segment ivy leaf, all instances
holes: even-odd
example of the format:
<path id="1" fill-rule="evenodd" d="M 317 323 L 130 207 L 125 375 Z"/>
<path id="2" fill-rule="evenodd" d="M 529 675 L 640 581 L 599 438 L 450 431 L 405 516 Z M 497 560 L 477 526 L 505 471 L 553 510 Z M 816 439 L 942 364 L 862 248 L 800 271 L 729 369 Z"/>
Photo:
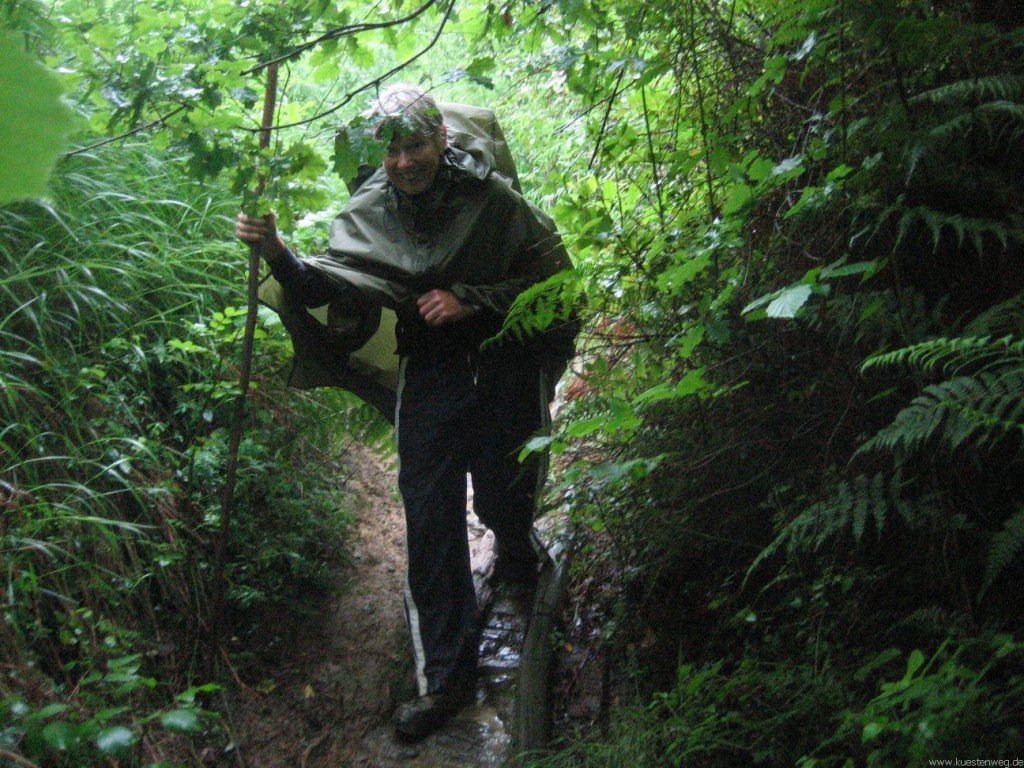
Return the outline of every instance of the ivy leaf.
<path id="1" fill-rule="evenodd" d="M 56 76 L 25 53 L 17 37 L 9 32 L 0 32 L 0 145 L 6 148 L 0 156 L 0 203 L 46 194 L 48 177 L 55 162 L 66 146 L 65 137 L 74 126 L 71 110 L 61 102 L 62 88 Z"/>

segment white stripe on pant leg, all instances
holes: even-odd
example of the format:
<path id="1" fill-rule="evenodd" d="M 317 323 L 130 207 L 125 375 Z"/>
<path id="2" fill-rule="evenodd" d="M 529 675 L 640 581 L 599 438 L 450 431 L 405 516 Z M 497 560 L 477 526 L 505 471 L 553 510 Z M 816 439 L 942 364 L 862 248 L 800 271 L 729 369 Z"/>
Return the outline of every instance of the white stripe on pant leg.
<path id="1" fill-rule="evenodd" d="M 548 385 L 549 377 L 547 371 L 541 370 L 538 376 L 539 391 L 538 395 L 539 399 L 541 432 L 550 434 L 552 422 L 548 397 Z M 535 521 L 539 515 L 540 503 L 549 468 L 549 448 L 544 448 L 538 457 L 538 466 L 535 485 L 534 506 L 533 517 Z"/>
<path id="2" fill-rule="evenodd" d="M 398 381 L 396 391 L 396 400 L 394 420 L 396 443 L 397 444 L 399 426 L 400 422 L 400 413 L 401 399 L 405 384 L 406 368 L 408 360 L 408 356 L 402 356 L 400 360 L 398 372 Z"/>
<path id="3" fill-rule="evenodd" d="M 425 673 L 425 665 L 426 661 L 420 626 L 418 610 L 412 595 L 407 576 L 406 578 L 404 594 L 407 620 L 412 641 L 415 669 L 414 673 L 419 696 L 425 696 L 428 692 L 428 683 Z"/>
<path id="4" fill-rule="evenodd" d="M 407 573 L 404 588 L 404 598 L 407 622 L 410 633 L 414 658 L 414 673 L 419 696 L 425 696 L 428 692 L 428 684 L 425 672 L 426 657 L 420 627 L 419 613 L 409 585 L 407 564 Z M 400 362 L 399 371 L 399 379 L 396 393 L 395 426 L 396 444 L 399 438 L 401 399 L 405 384 L 407 357 L 403 357 Z M 402 470 L 399 451 L 398 471 Z M 409 557 L 407 532 L 407 563 Z"/>
<path id="5" fill-rule="evenodd" d="M 535 488 L 533 518 L 534 522 L 539 516 L 540 505 L 549 467 L 549 452 L 546 447 L 538 457 L 537 471 Z M 539 403 L 541 414 L 541 431 L 550 434 L 552 421 L 548 399 L 548 375 L 546 371 L 541 370 L 538 377 L 539 391 Z M 542 561 L 551 556 L 531 523 L 530 538 L 532 546 L 535 552 Z"/>

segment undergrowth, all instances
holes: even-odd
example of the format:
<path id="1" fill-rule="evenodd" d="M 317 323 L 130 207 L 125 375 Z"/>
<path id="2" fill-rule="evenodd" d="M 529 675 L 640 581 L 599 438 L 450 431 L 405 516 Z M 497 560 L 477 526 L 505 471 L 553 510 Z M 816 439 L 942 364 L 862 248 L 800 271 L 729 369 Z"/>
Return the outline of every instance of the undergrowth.
<path id="1" fill-rule="evenodd" d="M 210 571 L 220 519 L 220 496 L 243 310 L 236 307 L 246 256 L 230 236 L 236 201 L 213 185 L 192 183 L 172 159 L 139 145 L 124 145 L 64 162 L 51 200 L 10 205 L 0 211 L 0 340 L 0 561 L 4 590 L 0 645 L 0 751 L 47 766 L 162 764 L 157 756 L 188 761 L 192 742 L 217 739 L 217 679 L 204 677 L 210 649 Z M 227 555 L 228 596 L 238 649 L 257 650 L 282 642 L 280 625 L 252 638 L 245 629 L 266 613 L 297 616 L 331 584 L 330 567 L 341 564 L 352 512 L 339 488 L 346 469 L 338 463 L 334 414 L 351 409 L 342 396 L 281 396 L 287 339 L 270 315 L 261 323 L 258 369 L 246 439 L 241 448 L 237 513 Z"/>
<path id="2" fill-rule="evenodd" d="M 610 93 L 590 84 L 609 60 L 636 62 L 603 75 L 617 85 L 594 128 L 617 190 L 605 198 L 584 180 L 569 186 L 587 247 L 604 256 L 589 294 L 597 312 L 559 432 L 548 440 L 569 467 L 557 491 L 579 531 L 578 591 L 596 603 L 577 608 L 566 646 L 585 645 L 609 665 L 600 717 L 563 713 L 558 744 L 537 766 L 919 766 L 931 759 L 1020 757 L 1024 626 L 1016 599 L 1024 566 L 1022 472 L 1022 226 L 1019 182 L 1024 138 L 1022 31 L 983 4 L 821 2 L 746 6 L 701 3 L 621 5 L 603 21 L 637 36 L 595 33 L 573 86 L 583 95 Z M 562 680 L 567 700 L 584 675 L 570 666 Z M 593 590 L 613 573 L 622 589 Z M 641 31 L 664 27 L 679 30 L 675 37 Z"/>

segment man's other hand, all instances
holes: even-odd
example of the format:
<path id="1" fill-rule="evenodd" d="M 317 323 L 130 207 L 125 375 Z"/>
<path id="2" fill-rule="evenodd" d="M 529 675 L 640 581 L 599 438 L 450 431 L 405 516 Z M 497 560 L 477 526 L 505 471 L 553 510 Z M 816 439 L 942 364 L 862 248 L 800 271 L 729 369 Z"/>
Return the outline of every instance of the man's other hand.
<path id="1" fill-rule="evenodd" d="M 464 319 L 474 314 L 478 311 L 476 307 L 463 303 L 452 291 L 441 289 L 434 289 L 419 297 L 417 302 L 421 316 L 429 326 L 439 326 Z"/>

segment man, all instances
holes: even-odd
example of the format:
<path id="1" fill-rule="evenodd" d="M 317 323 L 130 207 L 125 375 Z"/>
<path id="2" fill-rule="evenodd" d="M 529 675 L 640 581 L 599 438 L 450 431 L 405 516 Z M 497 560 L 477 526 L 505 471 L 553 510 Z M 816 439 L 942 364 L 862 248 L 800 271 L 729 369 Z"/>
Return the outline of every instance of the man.
<path id="1" fill-rule="evenodd" d="M 406 511 L 408 560 L 405 600 L 419 697 L 396 710 L 396 735 L 409 740 L 426 737 L 475 698 L 480 624 L 472 578 L 466 528 L 467 470 L 473 479 L 475 512 L 496 537 L 496 578 L 532 587 L 544 554 L 532 531 L 537 495 L 544 473 L 538 456 L 521 464 L 516 459 L 524 441 L 545 425 L 555 377 L 571 354 L 575 328 L 571 322 L 529 339 L 483 343 L 497 334 L 515 298 L 528 287 L 572 266 L 553 227 L 485 162 L 448 144 L 446 126 L 434 99 L 415 86 L 397 85 L 380 95 L 373 109 L 377 137 L 387 146 L 383 167 L 360 186 L 332 225 L 329 253 L 320 259 L 297 260 L 278 237 L 273 218 L 238 217 L 236 236 L 258 248 L 287 294 L 309 307 L 373 292 L 396 312 L 400 371 L 395 418 L 399 458 L 399 486 Z"/>

